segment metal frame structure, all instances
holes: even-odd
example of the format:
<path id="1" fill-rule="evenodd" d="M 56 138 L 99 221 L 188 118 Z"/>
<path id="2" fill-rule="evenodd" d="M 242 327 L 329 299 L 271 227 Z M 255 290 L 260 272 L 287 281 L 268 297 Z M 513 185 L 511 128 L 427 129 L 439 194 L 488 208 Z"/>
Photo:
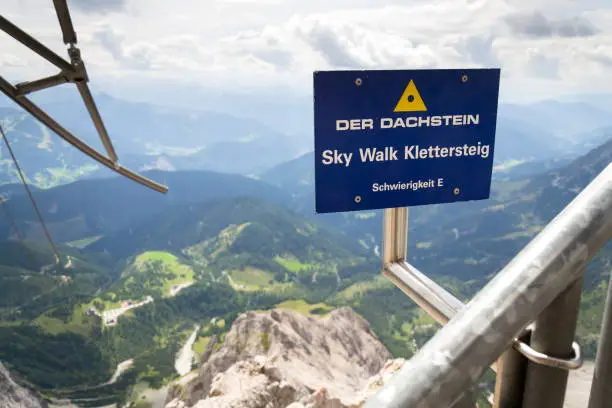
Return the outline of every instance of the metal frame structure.
<path id="1" fill-rule="evenodd" d="M 168 191 L 167 187 L 134 172 L 118 164 L 118 157 L 100 114 L 87 84 L 89 80 L 80 51 L 76 46 L 77 38 L 69 12 L 66 0 L 53 0 L 54 5 L 63 35 L 63 42 L 69 46 L 67 51 L 71 62 L 65 60 L 33 37 L 2 16 L 0 14 L 0 29 L 60 69 L 58 74 L 40 79 L 13 85 L 0 76 L 0 91 L 40 121 L 67 142 L 98 162 L 121 175 L 156 191 L 163 193 Z M 66 83 L 75 84 L 87 109 L 108 156 L 105 156 L 72 134 L 49 116 L 39 107 L 25 96 L 30 93 Z"/>
<path id="2" fill-rule="evenodd" d="M 468 393 L 490 365 L 498 373 L 493 405 L 497 408 L 562 408 L 566 389 L 567 371 L 582 366 L 580 348 L 573 340 L 582 285 L 582 276 L 588 262 L 612 237 L 612 164 L 610 164 L 505 267 L 466 305 L 406 262 L 407 208 L 385 210 L 384 225 L 383 274 L 444 326 L 383 388 L 366 403 L 366 408 L 441 408 L 453 406 L 474 406 L 473 396 Z M 605 408 L 612 396 L 612 282 L 608 296 L 589 408 Z"/>

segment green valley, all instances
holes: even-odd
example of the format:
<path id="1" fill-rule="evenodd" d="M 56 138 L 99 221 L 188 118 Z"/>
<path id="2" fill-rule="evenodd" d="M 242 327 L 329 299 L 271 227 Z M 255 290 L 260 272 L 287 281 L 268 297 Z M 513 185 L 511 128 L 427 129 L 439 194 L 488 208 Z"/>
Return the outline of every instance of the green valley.
<path id="1" fill-rule="evenodd" d="M 174 366 L 175 355 L 197 324 L 202 326 L 194 347 L 198 353 L 203 353 L 211 336 L 223 336 L 237 316 L 245 310 L 263 310 L 277 307 L 288 308 L 316 316 L 327 313 L 332 308 L 324 300 L 366 276 L 376 275 L 375 261 L 356 243 L 317 225 L 275 204 L 252 198 L 231 198 L 172 207 L 157 214 L 154 219 L 118 232 L 106 234 L 77 253 L 84 259 L 99 256 L 95 248 L 106 248 L 104 258 L 115 259 L 111 264 L 87 266 L 106 279 L 83 296 L 75 297 L 76 288 L 53 307 L 30 313 L 27 319 L 4 326 L 7 335 L 16 335 L 25 329 L 33 336 L 32 341 L 52 344 L 72 338 L 79 344 L 87 344 L 92 353 L 97 353 L 95 364 L 78 366 L 69 361 L 65 370 L 76 374 L 54 377 L 53 382 L 41 378 L 57 368 L 29 349 L 33 363 L 26 364 L 14 349 L 0 345 L 0 358 L 35 386 L 54 398 L 84 399 L 110 395 L 105 401 L 125 399 L 132 385 L 146 383 L 153 387 L 159 387 L 177 377 Z M 119 383 L 103 385 L 111 376 L 114 366 L 131 359 L 134 365 Z M 86 275 L 78 275 L 75 267 L 73 282 L 80 284 Z M 81 354 L 77 348 L 73 357 L 78 359 Z M 41 288 L 48 289 L 48 284 L 40 281 Z M 80 258 L 75 258 L 76 265 L 81 265 Z"/>
<path id="2" fill-rule="evenodd" d="M 115 307 L 119 307 L 121 301 L 141 299 L 147 296 L 158 297 L 170 297 L 176 295 L 182 288 L 194 283 L 194 271 L 190 266 L 184 264 L 173 254 L 161 251 L 152 251 L 138 254 L 130 265 L 121 273 L 121 278 L 109 288 L 100 299 L 96 299 L 92 302 L 102 301 L 105 310 Z"/>
<path id="3" fill-rule="evenodd" d="M 54 211 L 44 215 L 65 244 L 61 245 L 62 265 L 54 265 L 51 251 L 40 243 L 7 240 L 0 244 L 0 359 L 24 380 L 50 398 L 111 403 L 128 400 L 135 388 L 160 388 L 179 377 L 175 365 L 177 354 L 197 327 L 193 349 L 198 356 L 217 348 L 239 313 L 250 310 L 290 309 L 314 318 L 328 314 L 333 308 L 349 306 L 367 319 L 375 333 L 395 356 L 411 357 L 440 327 L 417 308 L 401 291 L 380 274 L 380 211 L 314 217 L 273 187 L 240 177 L 226 179 L 222 191 L 213 194 L 194 192 L 177 176 L 165 175 L 177 186 L 179 197 L 150 200 L 148 193 L 134 192 L 115 179 L 84 181 L 36 193 L 45 205 L 57 204 Z M 410 261 L 466 302 L 568 202 L 612 156 L 611 142 L 564 168 L 523 179 L 496 180 L 491 200 L 412 209 L 411 214 Z M 588 266 L 578 336 L 587 358 L 594 354 L 612 251 L 609 246 Z M 129 361 L 133 363 L 114 383 L 108 383 L 119 364 Z M 33 224 L 17 210 L 18 227 Z M 213 175 L 194 173 L 191 180 L 214 180 Z M 92 192 L 96 185 L 109 189 L 104 194 Z M 77 198 L 74 204 L 63 198 L 68 192 Z M 303 195 L 294 199 L 303 203 Z M 270 192 L 271 199 L 261 197 Z"/>

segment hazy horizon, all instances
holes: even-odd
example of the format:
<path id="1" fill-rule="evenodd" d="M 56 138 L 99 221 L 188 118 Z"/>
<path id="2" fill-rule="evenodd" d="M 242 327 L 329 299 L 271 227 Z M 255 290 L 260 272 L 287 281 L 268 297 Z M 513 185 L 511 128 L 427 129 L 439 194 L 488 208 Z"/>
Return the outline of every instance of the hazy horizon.
<path id="1" fill-rule="evenodd" d="M 173 105 L 173 92 L 187 88 L 194 93 L 225 92 L 261 95 L 262 100 L 303 99 L 312 96 L 312 71 L 335 69 L 408 69 L 502 67 L 500 99 L 509 103 L 565 98 L 578 94 L 612 94 L 612 82 L 606 77 L 612 66 L 612 5 L 604 0 L 576 1 L 473 0 L 428 2 L 419 0 L 407 2 L 392 0 L 382 5 L 374 0 L 338 1 L 222 0 L 165 2 L 145 0 L 115 0 L 97 4 L 84 0 L 74 0 L 70 4 L 74 24 L 93 90 L 105 92 L 116 97 L 159 104 L 160 96 Z M 26 31 L 33 34 L 60 55 L 67 56 L 51 2 L 42 6 L 33 0 L 7 0 L 2 14 Z M 56 73 L 55 68 L 5 34 L 0 39 L 0 74 L 14 82 Z"/>

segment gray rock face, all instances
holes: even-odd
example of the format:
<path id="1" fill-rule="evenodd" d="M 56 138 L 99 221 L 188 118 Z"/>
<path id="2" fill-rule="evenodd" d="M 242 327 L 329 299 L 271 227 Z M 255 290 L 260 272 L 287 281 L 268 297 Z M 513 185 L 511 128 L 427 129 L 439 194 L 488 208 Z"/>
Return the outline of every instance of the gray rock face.
<path id="1" fill-rule="evenodd" d="M 5 408 L 46 408 L 47 405 L 43 403 L 29 391 L 15 383 L 7 369 L 0 363 L 0 407 Z"/>
<path id="2" fill-rule="evenodd" d="M 306 317 L 295 312 L 278 309 L 263 313 L 247 312 L 236 319 L 221 348 L 203 361 L 198 377 L 181 390 L 175 390 L 169 397 L 167 408 L 195 407 L 200 408 L 284 408 L 288 406 L 311 408 L 348 408 L 359 407 L 361 400 L 361 392 L 368 384 L 369 379 L 381 370 L 391 355 L 371 331 L 368 323 L 349 308 L 339 308 L 323 318 Z"/>

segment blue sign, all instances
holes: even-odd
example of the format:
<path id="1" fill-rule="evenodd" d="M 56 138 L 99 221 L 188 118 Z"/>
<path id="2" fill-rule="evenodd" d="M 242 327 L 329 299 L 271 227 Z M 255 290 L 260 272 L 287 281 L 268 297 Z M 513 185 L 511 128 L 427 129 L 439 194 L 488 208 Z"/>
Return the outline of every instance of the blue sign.
<path id="1" fill-rule="evenodd" d="M 388 208 L 485 199 L 489 198 L 492 172 L 500 76 L 500 69 L 439 70 L 318 71 L 314 73 L 315 167 L 316 213 L 325 213 Z"/>

